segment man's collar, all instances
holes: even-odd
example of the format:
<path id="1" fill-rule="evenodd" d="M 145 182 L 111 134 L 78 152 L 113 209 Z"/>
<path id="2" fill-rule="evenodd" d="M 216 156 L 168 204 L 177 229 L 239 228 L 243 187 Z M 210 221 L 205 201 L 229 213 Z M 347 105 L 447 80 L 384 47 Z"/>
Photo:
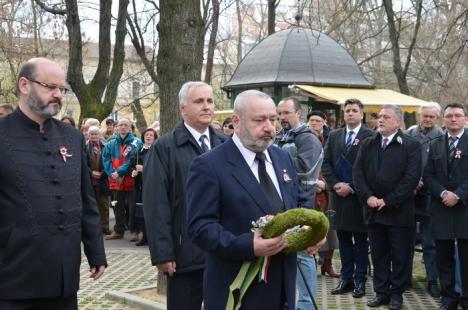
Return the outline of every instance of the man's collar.
<path id="1" fill-rule="evenodd" d="M 353 129 L 350 129 L 347 125 L 346 127 L 346 131 L 347 135 L 350 131 L 353 131 L 356 136 L 362 126 L 362 123 L 358 123 L 360 124 Z"/>
<path id="2" fill-rule="evenodd" d="M 198 142 L 201 136 L 204 135 L 205 135 L 210 143 L 211 143 L 210 138 L 209 131 L 209 127 L 207 127 L 203 133 L 198 132 L 198 131 L 189 125 L 185 122 L 183 122 L 184 125 L 197 142 Z"/>

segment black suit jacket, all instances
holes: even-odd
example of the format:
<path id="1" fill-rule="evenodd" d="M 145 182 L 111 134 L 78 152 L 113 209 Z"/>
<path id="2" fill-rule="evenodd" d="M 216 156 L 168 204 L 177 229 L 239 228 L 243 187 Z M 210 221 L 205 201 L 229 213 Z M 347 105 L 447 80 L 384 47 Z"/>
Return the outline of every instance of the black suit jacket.
<path id="1" fill-rule="evenodd" d="M 414 226 L 414 204 L 413 193 L 420 178 L 421 166 L 421 145 L 417 140 L 403 133 L 399 130 L 383 152 L 381 146 L 382 136 L 378 133 L 364 140 L 359 151 L 353 167 L 353 182 L 357 193 L 364 205 L 364 216 L 367 224 L 377 223 L 394 226 Z M 372 196 L 384 199 L 386 206 L 380 210 L 367 206 L 367 199 Z"/>
<path id="2" fill-rule="evenodd" d="M 448 142 L 447 135 L 431 142 L 429 150 L 429 158 L 424 173 L 424 181 L 426 186 L 432 195 L 430 211 L 433 221 L 433 231 L 436 239 L 452 239 L 457 238 L 468 239 L 468 156 L 468 134 L 465 132 L 458 143 L 456 149 L 459 153 L 457 157 L 453 159 L 451 169 L 449 169 L 448 158 Z M 445 189 L 453 192 L 460 197 L 460 201 L 456 206 L 449 208 L 442 203 L 441 194 Z"/>
<path id="3" fill-rule="evenodd" d="M 355 161 L 356 157 L 363 140 L 375 133 L 364 125 L 362 125 L 354 140 L 352 145 L 348 150 L 345 145 L 346 135 L 346 128 L 340 128 L 331 132 L 325 145 L 324 158 L 322 166 L 322 171 L 327 184 L 328 189 L 331 193 L 330 197 L 331 199 L 330 204 L 335 213 L 334 215 L 330 217 L 333 228 L 341 230 L 354 231 L 366 231 L 367 229 L 364 223 L 362 205 L 360 201 L 355 193 L 343 198 L 337 195 L 333 189 L 336 183 L 341 182 L 337 176 L 336 171 L 336 165 L 342 154 L 352 166 Z M 354 188 L 353 183 L 349 184 Z"/>
<path id="4" fill-rule="evenodd" d="M 28 118 L 19 109 L 0 120 L 0 197 L 0 299 L 25 299 L 70 296 L 78 291 L 81 259 L 81 241 L 84 245 L 84 251 L 91 266 L 106 265 L 103 240 L 100 225 L 100 218 L 92 187 L 84 149 L 84 139 L 80 132 L 63 122 L 53 119 L 46 120 L 41 133 L 37 123 Z M 65 149 L 68 156 L 65 161 L 60 151 Z"/>

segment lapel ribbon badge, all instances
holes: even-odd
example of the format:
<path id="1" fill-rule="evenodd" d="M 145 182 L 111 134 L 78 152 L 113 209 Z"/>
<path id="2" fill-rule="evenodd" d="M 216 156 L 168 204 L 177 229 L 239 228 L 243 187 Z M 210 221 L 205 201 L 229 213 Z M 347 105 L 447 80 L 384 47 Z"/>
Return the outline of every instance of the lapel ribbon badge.
<path id="1" fill-rule="evenodd" d="M 360 140 L 359 139 L 355 139 L 352 145 L 355 146 L 359 145 Z"/>
<path id="2" fill-rule="evenodd" d="M 456 149 L 455 154 L 455 156 L 453 156 L 457 159 L 460 159 L 461 157 L 462 151 L 460 149 Z"/>
<path id="3" fill-rule="evenodd" d="M 288 183 L 292 181 L 292 180 L 288 174 L 286 169 L 283 169 L 283 178 L 286 183 Z"/>
<path id="4" fill-rule="evenodd" d="M 61 155 L 64 162 L 66 162 L 68 157 L 69 158 L 72 157 L 72 156 L 73 155 L 68 153 L 68 148 L 66 146 L 62 146 L 59 148 L 60 154 Z"/>

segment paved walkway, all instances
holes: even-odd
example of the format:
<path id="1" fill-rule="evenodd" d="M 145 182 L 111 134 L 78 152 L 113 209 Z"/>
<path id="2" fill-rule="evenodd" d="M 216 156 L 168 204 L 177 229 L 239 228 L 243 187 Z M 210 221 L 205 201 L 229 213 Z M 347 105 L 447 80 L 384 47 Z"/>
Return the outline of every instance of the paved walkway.
<path id="1" fill-rule="evenodd" d="M 115 310 L 120 310 L 135 309 L 124 305 L 120 304 L 105 297 L 106 292 L 111 291 L 120 291 L 153 285 L 156 283 L 156 274 L 155 267 L 150 265 L 148 247 L 137 247 L 126 239 L 122 240 L 106 241 L 106 251 L 109 265 L 103 277 L 97 281 L 93 281 L 89 276 L 88 267 L 85 259 L 83 259 L 81 271 L 81 289 L 78 294 L 80 310 L 102 310 L 106 309 Z M 333 296 L 328 292 L 337 285 L 338 280 L 329 277 L 318 275 L 318 293 L 317 302 L 320 310 L 343 309 L 357 310 L 364 309 L 370 309 L 366 306 L 367 298 L 355 299 L 349 294 L 340 296 Z M 404 296 L 404 309 L 429 309 L 438 309 L 436 301 L 424 292 L 424 283 L 416 283 L 415 288 L 408 290 Z M 371 279 L 367 284 L 367 297 L 372 298 Z M 335 260 L 334 264 L 338 268 L 339 261 Z M 385 306 L 380 309 L 387 309 Z"/>

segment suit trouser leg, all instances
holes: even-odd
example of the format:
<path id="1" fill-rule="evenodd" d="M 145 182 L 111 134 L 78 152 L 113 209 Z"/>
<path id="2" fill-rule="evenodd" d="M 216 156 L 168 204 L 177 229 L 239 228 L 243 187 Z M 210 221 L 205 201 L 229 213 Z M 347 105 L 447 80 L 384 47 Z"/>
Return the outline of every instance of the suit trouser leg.
<path id="1" fill-rule="evenodd" d="M 440 282 L 441 290 L 442 302 L 445 304 L 455 304 L 458 297 L 454 290 L 455 282 L 455 261 L 454 256 L 455 240 L 436 240 L 436 252 L 437 264 Z"/>
<path id="2" fill-rule="evenodd" d="M 461 269 L 461 273 L 462 293 L 460 299 L 460 304 L 464 309 L 468 309 L 468 239 L 457 239 L 457 244 L 459 255 L 460 265 Z"/>
<path id="3" fill-rule="evenodd" d="M 377 224 L 368 224 L 368 230 L 370 245 L 372 262 L 374 267 L 373 278 L 373 287 L 376 294 L 380 296 L 389 296 L 390 278 L 390 242 L 388 238 L 387 229 L 385 225 Z"/>
<path id="4" fill-rule="evenodd" d="M 367 282 L 368 262 L 368 248 L 369 250 L 368 236 L 366 232 L 358 232 L 354 231 L 353 234 L 354 240 L 354 244 L 353 248 L 355 269 L 354 276 L 354 280 L 356 284 L 363 283 Z"/>
<path id="5" fill-rule="evenodd" d="M 420 216 L 416 219 L 420 222 L 420 228 L 421 242 L 423 253 L 423 258 L 426 272 L 427 280 L 433 282 L 437 281 L 437 272 L 436 257 L 435 242 L 432 236 L 431 228 L 432 222 L 430 216 Z"/>
<path id="6" fill-rule="evenodd" d="M 197 270 L 195 271 L 180 273 L 176 273 L 171 277 L 167 277 L 167 310 L 200 310 L 203 299 L 203 270 Z"/>
<path id="7" fill-rule="evenodd" d="M 413 257 L 414 247 L 414 226 L 407 227 L 393 226 L 388 226 L 388 237 L 390 241 L 391 260 L 392 268 L 390 276 L 390 290 L 392 294 L 401 296 L 404 291 L 409 287 L 411 277 Z"/>
<path id="8" fill-rule="evenodd" d="M 101 229 L 104 230 L 109 230 L 109 208 L 107 196 L 104 195 L 99 187 L 100 186 L 95 186 L 96 200 L 96 201 L 98 205 L 100 216 Z"/>
<path id="9" fill-rule="evenodd" d="M 337 235 L 340 254 L 340 258 L 342 266 L 341 269 L 341 280 L 347 283 L 354 283 L 353 277 L 355 270 L 355 264 L 353 250 L 353 235 L 351 231 L 336 230 Z"/>
<path id="10" fill-rule="evenodd" d="M 115 197 L 117 201 L 117 204 L 112 208 L 114 209 L 115 221 L 114 230 L 115 232 L 123 235 L 125 230 L 125 193 L 127 192 L 121 191 L 115 191 Z"/>

